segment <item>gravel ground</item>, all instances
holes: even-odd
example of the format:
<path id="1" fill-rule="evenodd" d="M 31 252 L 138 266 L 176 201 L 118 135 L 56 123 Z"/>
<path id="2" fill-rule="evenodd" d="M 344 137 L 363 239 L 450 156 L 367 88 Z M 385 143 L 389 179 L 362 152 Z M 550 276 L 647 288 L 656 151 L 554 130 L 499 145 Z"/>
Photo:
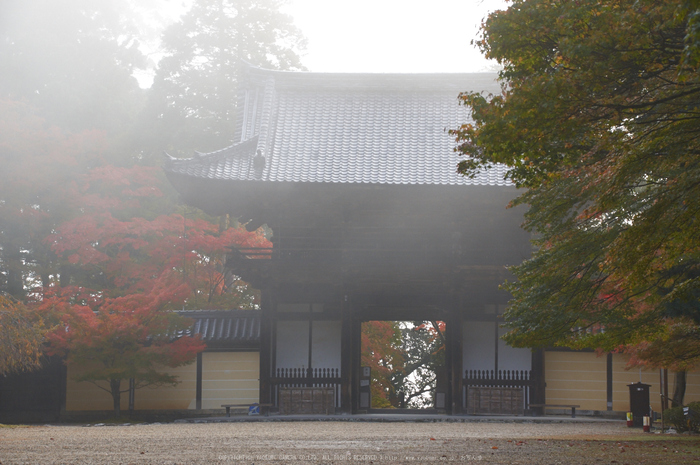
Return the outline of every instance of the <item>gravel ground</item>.
<path id="1" fill-rule="evenodd" d="M 304 463 L 321 464 L 371 463 L 378 464 L 416 464 L 446 462 L 481 464 L 642 464 L 679 464 L 700 463 L 700 440 L 694 436 L 642 434 L 639 429 L 629 429 L 621 422 L 539 424 L 529 423 L 409 423 L 325 422 L 200 423 L 168 424 L 144 424 L 112 426 L 62 426 L 0 427 L 0 464 L 42 464 L 185 464 L 198 463 L 279 465 Z"/>

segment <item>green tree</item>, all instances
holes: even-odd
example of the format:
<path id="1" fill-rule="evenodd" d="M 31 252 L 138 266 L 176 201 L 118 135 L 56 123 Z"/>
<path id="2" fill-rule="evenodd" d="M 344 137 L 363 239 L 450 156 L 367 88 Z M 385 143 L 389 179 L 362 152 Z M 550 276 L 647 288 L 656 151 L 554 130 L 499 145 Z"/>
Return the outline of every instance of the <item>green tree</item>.
<path id="1" fill-rule="evenodd" d="M 162 45 L 166 57 L 160 61 L 151 92 L 149 108 L 146 116 L 148 123 L 157 122 L 151 136 L 156 138 L 152 142 L 159 153 L 165 148 L 172 153 L 183 150 L 188 157 L 192 150 L 215 150 L 230 144 L 234 121 L 237 85 L 243 62 L 274 69 L 302 69 L 299 53 L 305 45 L 302 37 L 289 16 L 279 11 L 285 0 L 197 0 L 183 17 L 164 32 Z"/>
<path id="2" fill-rule="evenodd" d="M 445 355 L 445 341 L 444 337 L 445 323 L 441 321 L 417 321 L 401 323 L 401 348 L 404 355 L 404 363 L 400 370 L 392 374 L 392 383 L 396 388 L 399 408 L 422 408 L 434 406 L 438 383 L 439 374 L 444 373 Z"/>
<path id="3" fill-rule="evenodd" d="M 438 379 L 438 374 L 444 371 L 444 353 L 445 344 L 444 335 L 445 323 L 441 321 L 435 322 L 420 321 L 410 322 L 388 321 L 369 321 L 363 323 L 361 336 L 362 340 L 362 364 L 371 368 L 372 377 L 371 382 L 372 408 L 422 408 L 433 405 Z"/>
<path id="4" fill-rule="evenodd" d="M 699 362 L 700 322 L 697 302 L 700 284 L 700 236 L 697 232 L 700 207 L 700 27 L 700 5 L 689 0 L 671 2 L 594 0 L 563 2 L 552 0 L 515 0 L 507 10 L 492 13 L 485 22 L 478 45 L 487 57 L 497 60 L 504 68 L 499 74 L 503 89 L 501 95 L 462 94 L 462 102 L 471 108 L 473 121 L 454 131 L 460 152 L 467 156 L 458 167 L 466 176 L 498 163 L 509 166 L 507 176 L 525 191 L 513 204 L 528 206 L 525 228 L 533 233 L 535 249 L 532 258 L 512 268 L 517 280 L 505 286 L 514 295 L 504 320 L 511 329 L 504 339 L 516 346 L 547 346 L 592 347 L 607 351 L 626 350 L 636 353 L 640 361 L 683 371 Z"/>
<path id="5" fill-rule="evenodd" d="M 127 0 L 70 0 L 59 2 L 48 0 L 5 0 L 0 5 L 0 60 L 3 64 L 3 71 L 0 75 L 0 97 L 20 100 L 38 109 L 49 124 L 78 132 L 87 129 L 99 129 L 121 134 L 128 128 L 126 124 L 137 114 L 139 100 L 144 98 L 133 75 L 134 69 L 146 66 L 146 60 L 139 50 L 138 31 L 133 27 L 134 15 Z"/>

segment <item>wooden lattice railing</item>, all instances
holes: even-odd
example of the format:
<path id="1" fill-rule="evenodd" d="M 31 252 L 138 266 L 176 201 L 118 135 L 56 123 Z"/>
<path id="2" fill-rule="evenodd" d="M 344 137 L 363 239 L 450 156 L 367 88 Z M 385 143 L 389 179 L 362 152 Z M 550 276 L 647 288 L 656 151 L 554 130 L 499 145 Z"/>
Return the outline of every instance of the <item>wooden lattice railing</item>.
<path id="1" fill-rule="evenodd" d="M 530 370 L 467 370 L 462 383 L 466 386 L 490 386 L 509 387 L 532 386 L 532 374 Z"/>
<path id="2" fill-rule="evenodd" d="M 467 394 L 469 387 L 517 388 L 522 388 L 524 403 L 523 408 L 527 409 L 530 402 L 531 391 L 534 384 L 531 370 L 466 370 L 463 380 L 463 405 L 468 406 Z"/>
<path id="3" fill-rule="evenodd" d="M 341 405 L 341 383 L 340 370 L 337 368 L 277 368 L 275 377 L 271 378 L 271 383 L 273 387 L 274 403 L 278 405 L 278 395 L 280 387 L 335 387 L 335 404 L 338 409 Z"/>

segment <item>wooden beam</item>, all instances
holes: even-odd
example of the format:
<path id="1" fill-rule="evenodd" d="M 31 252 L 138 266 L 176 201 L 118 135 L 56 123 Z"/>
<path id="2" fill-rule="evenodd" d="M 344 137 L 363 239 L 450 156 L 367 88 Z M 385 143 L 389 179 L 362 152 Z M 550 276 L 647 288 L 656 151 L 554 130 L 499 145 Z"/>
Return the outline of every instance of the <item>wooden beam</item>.
<path id="1" fill-rule="evenodd" d="M 464 408 L 462 395 L 463 387 L 463 330 L 462 315 L 460 309 L 454 306 L 450 319 L 446 322 L 447 344 L 446 362 L 449 360 L 447 367 L 449 371 L 449 378 L 451 379 L 450 388 L 448 395 L 448 411 L 452 414 L 461 414 Z"/>
<path id="2" fill-rule="evenodd" d="M 344 413 L 352 413 L 353 409 L 352 405 L 353 367 L 353 337 L 352 314 L 350 306 L 346 295 L 344 296 L 342 306 L 341 341 L 341 411 Z"/>
<path id="3" fill-rule="evenodd" d="M 202 396 L 203 374 L 203 353 L 201 352 L 197 354 L 196 363 L 196 409 L 201 411 L 202 407 Z"/>
<path id="4" fill-rule="evenodd" d="M 261 315 L 260 342 L 259 401 L 261 403 L 272 403 L 271 369 L 272 359 L 272 332 L 273 324 L 272 320 L 274 300 L 270 290 L 261 290 Z"/>
<path id="5" fill-rule="evenodd" d="M 532 376 L 533 384 L 530 395 L 529 403 L 534 404 L 546 404 L 545 379 L 545 353 L 544 349 L 536 349 L 532 351 Z"/>
<path id="6" fill-rule="evenodd" d="M 356 413 L 359 409 L 359 384 L 361 365 L 361 353 L 362 349 L 361 344 L 361 321 L 354 318 L 351 321 L 352 356 L 351 357 L 352 366 L 351 367 L 351 378 L 350 382 L 351 390 L 351 397 L 352 413 Z"/>
<path id="7" fill-rule="evenodd" d="M 606 383 L 607 405 L 607 410 L 612 412 L 613 408 L 613 357 L 612 353 L 608 353 L 606 357 Z"/>

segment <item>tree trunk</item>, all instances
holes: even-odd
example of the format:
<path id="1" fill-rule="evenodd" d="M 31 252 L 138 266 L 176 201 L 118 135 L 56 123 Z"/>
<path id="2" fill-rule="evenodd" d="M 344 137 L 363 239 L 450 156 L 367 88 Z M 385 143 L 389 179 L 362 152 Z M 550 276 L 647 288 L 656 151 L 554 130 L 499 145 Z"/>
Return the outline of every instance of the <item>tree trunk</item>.
<path id="1" fill-rule="evenodd" d="M 680 371 L 675 373 L 675 383 L 672 401 L 672 407 L 678 407 L 683 405 L 684 397 L 686 389 L 686 371 Z"/>
<path id="2" fill-rule="evenodd" d="M 61 266 L 59 270 L 59 286 L 62 287 L 66 287 L 70 285 L 71 277 L 71 273 L 68 267 L 66 266 Z"/>
<path id="3" fill-rule="evenodd" d="M 3 257 L 6 267 L 7 278 L 6 287 L 6 291 L 11 295 L 19 300 L 24 301 L 25 295 L 23 281 L 24 277 L 22 261 L 22 256 L 19 245 L 18 245 L 10 241 L 7 243 L 3 244 Z"/>
<path id="4" fill-rule="evenodd" d="M 120 418 L 120 401 L 121 393 L 120 389 L 121 379 L 110 379 L 110 386 L 111 392 L 113 399 L 113 406 L 115 418 Z"/>

